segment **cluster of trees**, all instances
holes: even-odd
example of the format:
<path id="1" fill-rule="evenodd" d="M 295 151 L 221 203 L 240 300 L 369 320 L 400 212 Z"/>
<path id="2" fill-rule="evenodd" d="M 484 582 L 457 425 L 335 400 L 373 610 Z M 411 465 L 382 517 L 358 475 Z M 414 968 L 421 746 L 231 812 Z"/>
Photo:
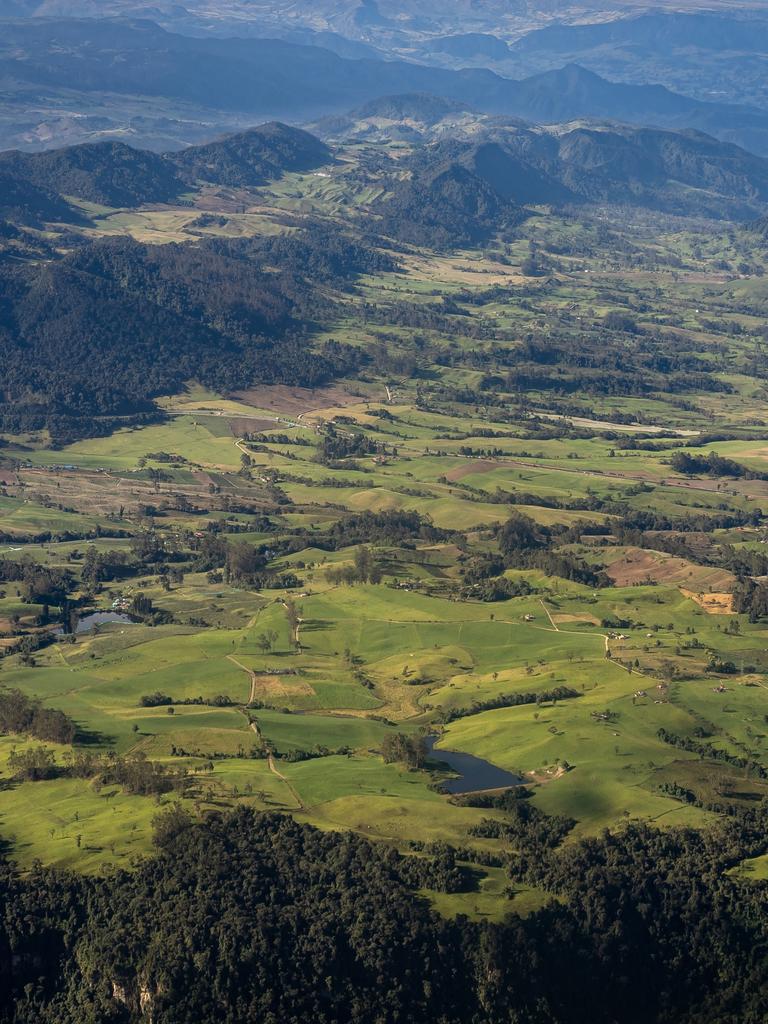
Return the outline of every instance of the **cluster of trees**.
<path id="1" fill-rule="evenodd" d="M 260 549 L 246 541 L 238 541 L 231 543 L 224 541 L 225 553 L 225 579 L 233 585 L 254 588 L 258 588 L 263 580 L 267 564 L 266 556 Z"/>
<path id="2" fill-rule="evenodd" d="M 180 706 L 232 707 L 237 703 L 229 696 L 220 694 L 210 698 L 204 698 L 200 696 L 192 698 L 175 699 L 159 691 L 141 696 L 138 706 L 146 708 Z"/>
<path id="3" fill-rule="evenodd" d="M 89 546 L 86 551 L 81 570 L 81 580 L 84 585 L 91 590 L 97 590 L 101 583 L 119 580 L 131 575 L 135 569 L 135 565 L 128 552 L 107 550 L 99 551 L 95 546 Z"/>
<path id="4" fill-rule="evenodd" d="M 42 781 L 55 778 L 60 772 L 52 750 L 41 745 L 20 750 L 12 749 L 8 758 L 8 766 L 13 770 L 13 778 L 19 781 Z"/>
<path id="5" fill-rule="evenodd" d="M 662 727 L 657 733 L 659 739 L 670 745 L 686 751 L 698 754 L 704 760 L 724 762 L 744 771 L 749 775 L 762 779 L 768 778 L 768 770 L 758 762 L 732 754 L 726 750 L 696 739 L 669 732 Z"/>
<path id="6" fill-rule="evenodd" d="M 66 744 L 72 743 L 78 730 L 73 720 L 63 712 L 57 709 L 45 707 L 40 700 L 30 698 L 17 688 L 0 689 L 0 733 L 22 735 L 45 741 Z"/>
<path id="7" fill-rule="evenodd" d="M 326 574 L 327 579 L 333 583 L 343 583 L 349 585 L 357 583 L 370 583 L 377 584 L 381 582 L 382 576 L 382 569 L 375 559 L 371 549 L 366 546 L 360 546 L 355 553 L 354 564 L 353 566 L 330 569 Z"/>
<path id="8" fill-rule="evenodd" d="M 27 557 L 17 560 L 0 558 L 0 581 L 19 583 L 27 600 L 32 603 L 59 605 L 63 604 L 72 585 L 72 575 L 66 571 L 42 565 Z"/>
<path id="9" fill-rule="evenodd" d="M 14 771 L 14 778 L 23 781 L 38 781 L 60 777 L 89 779 L 97 790 L 110 785 L 118 785 L 131 795 L 156 796 L 176 791 L 183 792 L 187 784 L 187 775 L 185 769 L 175 770 L 162 763 L 149 760 L 143 752 L 139 751 L 124 757 L 110 751 L 105 754 L 79 750 L 72 754 L 65 755 L 61 762 L 57 761 L 52 750 L 44 745 L 40 745 L 19 751 L 14 750 L 9 757 L 9 765 Z"/>
<path id="10" fill-rule="evenodd" d="M 565 362 L 552 367 L 523 367 L 509 371 L 504 381 L 505 390 L 512 392 L 544 391 L 566 396 L 577 394 L 596 394 L 610 396 L 644 396 L 654 391 L 663 390 L 671 394 L 717 392 L 732 393 L 732 385 L 706 373 L 673 373 L 666 377 L 661 370 L 655 378 L 640 369 L 635 370 L 630 366 L 613 370 L 593 369 L 584 369 L 569 362 Z"/>
<path id="11" fill-rule="evenodd" d="M 381 512 L 343 513 L 328 528 L 321 531 L 299 527 L 282 537 L 270 542 L 263 550 L 268 550 L 273 557 L 296 553 L 310 547 L 326 551 L 335 551 L 358 545 L 395 546 L 411 548 L 419 542 L 438 543 L 450 540 L 463 545 L 464 541 L 461 534 L 436 527 L 428 516 L 424 516 L 413 510 L 390 510 Z M 196 563 L 198 571 L 211 567 L 206 559 L 214 553 L 222 560 L 215 564 L 222 565 L 227 542 L 223 539 L 206 539 L 193 541 L 198 554 Z"/>
<path id="12" fill-rule="evenodd" d="M 368 511 L 358 514 L 341 515 L 324 534 L 322 538 L 312 538 L 313 543 L 321 545 L 329 541 L 333 544 L 333 549 L 360 544 L 402 545 L 410 542 L 419 541 L 438 543 L 448 540 L 453 536 L 452 532 L 434 526 L 429 517 L 422 515 L 414 510 L 391 510 L 379 512 Z"/>
<path id="13" fill-rule="evenodd" d="M 662 331 L 630 329 L 635 322 L 629 317 L 615 313 L 585 329 L 582 323 L 570 330 L 565 323 L 554 329 L 544 342 L 535 336 L 525 337 L 519 345 L 492 346 L 480 353 L 485 365 L 477 366 L 486 371 L 484 385 L 494 391 L 519 391 L 538 390 L 566 396 L 578 393 L 615 395 L 642 395 L 655 390 L 676 393 L 697 392 L 728 392 L 732 387 L 717 378 L 712 371 L 719 368 L 702 357 L 697 351 L 683 348 Z M 616 332 L 620 328 L 623 334 L 617 339 Z"/>
<path id="14" fill-rule="evenodd" d="M 579 692 L 570 687 L 559 686 L 549 690 L 535 693 L 530 692 L 503 694 L 482 701 L 476 700 L 466 707 L 444 708 L 438 711 L 437 720 L 445 724 L 490 710 L 527 705 L 550 703 L 555 705 L 559 700 L 576 698 L 580 696 Z"/>
<path id="15" fill-rule="evenodd" d="M 410 769 L 419 769 L 423 767 L 427 757 L 427 747 L 423 735 L 410 735 L 402 733 L 387 734 L 382 742 L 381 751 L 385 763 L 402 763 Z"/>
<path id="16" fill-rule="evenodd" d="M 643 509 L 633 509 L 627 511 L 619 523 L 614 524 L 614 531 L 617 536 L 626 535 L 626 531 L 635 531 L 639 537 L 646 531 L 671 531 L 683 533 L 713 532 L 719 530 L 726 530 L 745 525 L 758 526 L 762 519 L 762 513 L 755 509 L 747 511 L 735 510 L 724 512 L 693 512 L 680 516 L 671 516 L 661 512 Z"/>
<path id="17" fill-rule="evenodd" d="M 750 578 L 740 577 L 733 589 L 733 606 L 735 612 L 748 615 L 750 623 L 755 623 L 768 616 L 768 588 L 764 583 L 756 581 Z"/>
<path id="18" fill-rule="evenodd" d="M 156 607 L 152 598 L 140 593 L 133 595 L 129 609 L 129 613 L 132 618 L 150 625 L 155 626 L 167 624 L 173 621 L 173 615 L 169 611 Z"/>
<path id="19" fill-rule="evenodd" d="M 191 566 L 194 571 L 211 573 L 220 570 L 227 581 L 239 587 L 258 589 L 265 586 L 274 585 L 279 576 L 268 567 L 269 558 L 295 549 L 290 545 L 279 541 L 269 544 L 256 545 L 244 540 L 229 540 L 220 534 L 217 528 L 205 532 L 202 537 L 195 536 L 190 538 L 191 556 Z M 291 585 L 287 577 L 281 577 L 279 582 Z"/>
<path id="20" fill-rule="evenodd" d="M 564 816 L 550 816 L 545 814 L 525 799 L 509 800 L 502 808 L 507 814 L 505 820 L 487 818 L 469 829 L 470 834 L 479 838 L 501 839 L 512 846 L 541 851 L 557 847 L 570 832 L 576 823 L 574 819 Z"/>
<path id="21" fill-rule="evenodd" d="M 322 465 L 331 466 L 345 459 L 375 454 L 381 450 L 381 445 L 363 433 L 338 433 L 331 424 L 326 429 L 318 449 L 317 459 Z"/>
<path id="22" fill-rule="evenodd" d="M 479 582 L 463 588 L 461 592 L 463 598 L 491 603 L 508 600 L 514 597 L 526 596 L 532 592 L 531 586 L 524 579 L 518 580 L 513 580 L 500 576 L 495 578 L 488 578 Z"/>
<path id="23" fill-rule="evenodd" d="M 235 586 L 246 589 L 261 589 L 276 586 L 294 587 L 299 581 L 292 573 L 281 574 L 269 568 L 269 560 L 279 555 L 302 549 L 303 543 L 296 544 L 290 539 L 267 544 L 256 545 L 244 540 L 228 540 L 216 531 L 206 531 L 202 537 L 193 537 L 190 542 L 192 550 L 191 565 L 195 571 L 212 573 L 222 569 L 224 579 Z"/>
<path id="24" fill-rule="evenodd" d="M 674 471 L 685 475 L 709 475 L 717 478 L 726 477 L 763 480 L 768 479 L 768 474 L 760 471 L 750 469 L 734 460 L 720 456 L 714 452 L 706 454 L 692 454 L 682 451 L 674 453 L 670 461 L 670 465 Z"/>
<path id="25" fill-rule="evenodd" d="M 502 574 L 505 567 L 505 560 L 498 554 L 482 553 L 467 560 L 462 569 L 464 585 L 461 592 L 463 598 L 488 602 L 501 601 L 520 596 L 526 596 L 532 593 L 533 589 L 529 582 L 523 578 L 515 580 L 506 578 Z"/>
<path id="26" fill-rule="evenodd" d="M 497 532 L 498 544 L 507 567 L 522 569 L 527 568 L 538 569 L 551 576 L 557 576 L 597 588 L 608 585 L 609 581 L 605 573 L 567 552 L 559 552 L 552 549 L 558 540 L 557 533 L 551 528 L 540 526 L 530 517 L 515 510 Z"/>

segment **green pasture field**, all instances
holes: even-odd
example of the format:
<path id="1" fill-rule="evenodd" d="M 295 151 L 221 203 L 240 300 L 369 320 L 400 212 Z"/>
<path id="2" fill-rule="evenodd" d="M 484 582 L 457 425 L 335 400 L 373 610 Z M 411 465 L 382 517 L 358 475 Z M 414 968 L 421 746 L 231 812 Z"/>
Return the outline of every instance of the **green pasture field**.
<path id="1" fill-rule="evenodd" d="M 479 876 L 476 890 L 468 893 L 447 894 L 422 889 L 422 894 L 428 899 L 433 908 L 445 917 L 452 918 L 462 914 L 477 920 L 501 921 L 510 913 L 524 917 L 543 907 L 552 897 L 540 890 L 520 885 L 512 886 L 504 871 L 498 868 L 474 869 Z"/>
<path id="2" fill-rule="evenodd" d="M 106 526 L 105 520 L 77 512 L 69 512 L 42 505 L 33 499 L 25 500 L 0 496 L 0 533 L 23 537 L 39 534 L 88 533 L 100 526 Z M 7 555 L 14 544 L 12 540 L 6 543 L 0 542 L 0 554 Z"/>
<path id="3" fill-rule="evenodd" d="M 656 706 L 650 699 L 633 706 L 631 697 L 638 680 L 627 675 L 626 679 L 594 687 L 577 700 L 558 702 L 557 706 L 538 709 L 527 706 L 490 712 L 463 719 L 448 726 L 439 744 L 447 748 L 464 750 L 504 767 L 541 780 L 534 799 L 545 812 L 575 816 L 579 833 L 593 831 L 628 817 L 679 823 L 704 823 L 706 813 L 682 806 L 650 789 L 648 783 L 655 768 L 681 757 L 682 752 L 667 748 L 656 739 L 656 731 L 662 726 L 672 731 L 686 731 L 693 725 L 691 718 L 671 705 Z M 615 722 L 595 721 L 590 713 L 610 711 L 618 716 Z M 569 767 L 558 775 L 564 761 Z"/>
<path id="4" fill-rule="evenodd" d="M 114 599 L 142 593 L 174 620 L 166 625 L 117 624 L 0 659 L 0 681 L 72 716 L 81 733 L 75 743 L 191 770 L 187 805 L 195 814 L 245 803 L 292 814 L 323 829 L 350 829 L 407 851 L 410 842 L 442 842 L 499 855 L 505 844 L 469 835 L 473 825 L 502 813 L 458 806 L 437 790 L 434 764 L 414 771 L 383 761 L 381 743 L 394 733 L 439 732 L 438 748 L 462 751 L 523 775 L 540 810 L 577 819 L 573 837 L 619 828 L 628 820 L 706 828 L 717 815 L 661 791 L 673 781 L 709 805 L 727 793 L 738 807 L 765 796 L 766 783 L 747 772 L 662 742 L 658 730 L 707 741 L 715 750 L 768 765 L 768 649 L 764 622 L 708 611 L 678 588 L 704 595 L 736 577 L 715 563 L 588 536 L 612 531 L 627 510 L 674 518 L 732 516 L 768 509 L 768 482 L 679 476 L 669 466 L 674 452 L 714 453 L 768 473 L 768 391 L 753 370 L 768 304 L 766 280 L 722 268 L 746 257 L 764 267 L 765 257 L 738 229 L 674 231 L 651 216 L 626 231 L 631 247 L 601 243 L 597 225 L 537 210 L 510 241 L 494 240 L 487 249 L 437 253 L 415 246 L 402 253 L 403 271 L 363 277 L 311 341 L 339 340 L 373 354 L 357 376 L 330 391 L 268 386 L 222 396 L 190 380 L 182 393 L 159 399 L 166 421 L 52 448 L 46 433 L 4 437 L 0 452 L 0 559 L 31 560 L 72 574 L 72 594 L 87 609 L 109 610 Z M 0 736 L 0 830 L 22 867 L 39 860 L 94 873 L 151 852 L 151 818 L 175 797 L 144 798 L 67 777 L 41 782 L 14 781 L 7 757 L 35 740 Z M 520 352 L 529 334 L 541 343 L 593 329 L 610 312 L 628 314 L 649 337 L 658 330 L 713 371 L 720 391 L 652 390 L 491 388 L 482 356 L 495 343 Z M 318 174 L 292 174 L 251 196 L 253 205 L 209 230 L 193 226 L 199 211 L 185 207 L 130 211 L 88 207 L 93 235 L 124 234 L 159 245 L 214 234 L 237 238 L 285 231 L 285 215 L 335 217 L 344 209 L 365 212 L 381 189 L 356 182 L 354 156 Z M 529 583 L 534 593 L 492 602 L 465 599 L 463 569 L 480 555 L 498 552 L 495 530 L 515 511 L 554 533 L 573 528 L 558 550 L 597 568 L 649 557 L 648 573 L 634 586 L 591 587 L 535 569 L 505 569 L 506 580 Z M 343 515 L 416 510 L 449 537 L 375 540 L 369 546 L 384 578 L 377 584 L 339 585 L 328 572 L 355 566 L 356 545 L 324 550 L 325 533 Z M 524 889 L 509 894 L 503 868 L 481 868 L 472 894 L 421 893 L 441 914 L 491 920 L 539 908 L 543 894 Z M 263 548 L 270 571 L 296 573 L 298 586 L 235 584 L 220 565 L 212 575 L 191 560 L 209 534 Z M 167 564 L 143 564 L 127 579 L 102 579 L 91 591 L 80 579 L 87 550 L 133 558 L 134 540 L 152 530 L 166 543 Z M 12 581 L 0 585 L 0 645 L 12 652 L 20 634 L 37 637 L 45 605 Z M 388 450 L 322 464 L 319 435 L 335 416 L 339 435 L 362 433 Z M 768 554 L 761 524 L 706 537 L 756 555 Z M 521 271 L 533 240 L 553 263 L 548 278 L 526 278 Z M 35 533 L 86 535 L 113 529 L 131 536 L 32 544 Z M 483 711 L 481 706 L 515 694 L 538 694 L 541 702 Z M 768 878 L 765 856 L 742 865 L 743 878 Z M 297 759 L 267 761 L 257 748 L 260 740 Z M 142 706 L 142 697 L 159 692 L 174 700 L 174 708 Z M 578 694 L 553 704 L 542 697 L 558 686 Z M 709 670 L 712 655 L 733 662 L 732 674 Z M 285 603 L 292 600 L 300 622 L 295 636 Z M 252 444 L 239 441 L 249 431 L 265 436 Z M 445 315 L 444 297 L 461 309 Z"/>
<path id="5" fill-rule="evenodd" d="M 39 450 L 30 454 L 30 461 L 40 465 L 70 464 L 86 469 L 107 469 L 111 471 L 137 471 L 139 458 L 147 458 L 152 453 L 163 452 L 181 456 L 194 464 L 236 469 L 241 458 L 234 444 L 235 439 L 231 433 L 219 436 L 192 415 L 174 417 L 166 423 L 140 428 L 127 428 L 107 437 L 92 438 L 69 445 L 61 451 Z M 166 468 L 164 464 L 148 459 L 148 465 Z"/>

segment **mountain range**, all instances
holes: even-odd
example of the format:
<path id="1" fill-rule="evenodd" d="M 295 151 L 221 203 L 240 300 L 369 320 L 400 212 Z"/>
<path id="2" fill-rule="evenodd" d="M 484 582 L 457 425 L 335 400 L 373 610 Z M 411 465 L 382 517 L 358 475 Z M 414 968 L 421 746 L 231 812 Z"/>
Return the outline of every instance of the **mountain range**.
<path id="1" fill-rule="evenodd" d="M 550 129 L 496 124 L 463 141 L 437 134 L 438 141 L 416 149 L 410 162 L 400 160 L 393 188 L 394 206 L 400 210 L 400 226 L 389 232 L 409 240 L 437 219 L 433 207 L 440 207 L 445 229 L 449 225 L 468 242 L 476 242 L 505 224 L 515 224 L 515 210 L 532 205 L 573 206 L 585 203 L 637 206 L 681 215 L 750 220 L 768 205 L 768 161 L 697 133 L 672 133 L 664 130 L 568 125 Z M 402 166 L 410 166 L 411 176 L 403 181 Z M 476 231 L 461 222 L 468 215 Z M 385 221 L 392 222 L 391 214 L 385 210 Z"/>
<path id="2" fill-rule="evenodd" d="M 17 19 L 0 23 L 0 74 L 5 86 L 0 112 L 0 146 L 34 149 L 93 138 L 121 138 L 157 149 L 178 148 L 220 131 L 240 128 L 260 117 L 299 122 L 346 110 L 362 102 L 393 93 L 424 92 L 465 103 L 482 112 L 511 115 L 547 124 L 590 117 L 672 128 L 695 128 L 762 153 L 768 153 L 768 112 L 746 106 L 698 101 L 658 86 L 612 83 L 576 65 L 515 81 L 482 68 L 454 70 L 401 61 L 344 58 L 324 48 L 264 39 L 196 38 L 170 33 L 147 20 Z"/>
<path id="3" fill-rule="evenodd" d="M 717 219 L 753 220 L 768 212 L 768 160 L 696 132 L 609 125 L 568 124 L 546 128 L 507 119 L 481 116 L 429 96 L 388 97 L 332 122 L 344 158 L 344 123 L 352 143 L 358 140 L 362 125 L 378 126 L 369 139 L 382 145 L 371 170 L 356 173 L 373 173 L 379 197 L 368 210 L 371 229 L 410 242 L 446 248 L 481 241 L 490 234 L 518 223 L 525 207 L 535 205 L 620 204 Z M 173 203 L 204 184 L 221 188 L 254 188 L 293 172 L 333 166 L 337 155 L 324 141 L 305 131 L 279 123 L 270 123 L 178 152 L 160 154 L 109 141 L 34 153 L 11 151 L 0 153 L 0 216 L 17 224 L 77 223 L 86 216 L 80 203 L 93 203 L 120 209 Z M 387 142 L 397 138 L 398 117 L 406 120 L 417 139 L 409 152 L 390 158 Z"/>
<path id="4" fill-rule="evenodd" d="M 718 102 L 728 101 L 768 107 L 768 19 L 764 12 L 753 11 L 749 16 L 737 10 L 729 14 L 709 12 L 692 13 L 651 11 L 631 17 L 583 24 L 554 23 L 537 29 L 512 43 L 507 54 L 491 66 L 502 73 L 534 72 L 555 69 L 569 62 L 576 62 L 609 78 L 632 83 L 660 82 L 675 90 L 701 99 Z"/>

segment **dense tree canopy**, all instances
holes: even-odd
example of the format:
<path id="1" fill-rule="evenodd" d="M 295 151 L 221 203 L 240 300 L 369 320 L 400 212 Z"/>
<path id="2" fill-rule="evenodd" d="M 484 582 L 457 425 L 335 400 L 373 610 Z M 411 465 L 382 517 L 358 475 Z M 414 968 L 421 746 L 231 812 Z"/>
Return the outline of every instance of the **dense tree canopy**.
<path id="1" fill-rule="evenodd" d="M 0 420 L 7 429 L 25 429 L 93 417 L 150 412 L 152 397 L 178 390 L 184 381 L 193 377 L 214 388 L 228 390 L 258 382 L 316 385 L 352 369 L 361 360 L 357 350 L 330 342 L 314 351 L 306 334 L 321 311 L 330 312 L 330 300 L 319 293 L 300 266 L 301 245 L 293 265 L 286 259 L 278 272 L 267 268 L 271 257 L 215 244 L 148 246 L 124 238 L 86 245 L 57 262 L 0 270 L 3 300 L 0 304 L 0 356 L 4 371 L 0 394 Z M 92 432 L 98 425 L 82 422 L 67 429 Z M 362 250 L 358 245 L 349 273 L 356 274 Z"/>
<path id="2" fill-rule="evenodd" d="M 521 852 L 515 873 L 561 896 L 527 919 L 512 917 L 502 926 L 443 920 L 412 894 L 415 888 L 448 889 L 469 885 L 448 853 L 405 859 L 387 845 L 373 844 L 350 834 L 323 833 L 278 816 L 257 816 L 245 809 L 198 824 L 173 804 L 160 815 L 155 833 L 160 854 L 132 871 L 93 879 L 40 869 L 22 878 L 6 865 L 0 874 L 0 1020 L 5 1022 L 138 1024 L 151 1018 L 157 1024 L 245 1024 L 250 1021 L 385 1024 L 431 1021 L 450 1024 L 761 1024 L 768 1009 L 765 885 L 739 882 L 725 870 L 757 845 L 765 811 L 753 812 L 743 833 L 725 824 L 710 834 L 639 827 L 558 848 L 572 821 L 547 818 L 530 805 L 523 799 L 491 803 L 509 824 L 490 823 Z"/>

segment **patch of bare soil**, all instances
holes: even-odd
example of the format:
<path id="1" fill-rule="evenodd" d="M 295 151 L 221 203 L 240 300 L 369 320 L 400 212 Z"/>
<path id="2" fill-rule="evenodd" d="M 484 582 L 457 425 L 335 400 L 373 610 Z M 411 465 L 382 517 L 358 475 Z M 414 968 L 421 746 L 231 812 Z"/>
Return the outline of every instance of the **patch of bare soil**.
<path id="1" fill-rule="evenodd" d="M 309 683 L 295 676 L 269 675 L 255 673 L 253 677 L 253 684 L 252 699 L 269 698 L 273 699 L 278 696 L 307 695 L 312 696 L 315 692 Z"/>
<path id="2" fill-rule="evenodd" d="M 681 558 L 664 553 L 632 548 L 623 556 L 606 567 L 606 572 L 617 586 L 629 586 L 649 582 L 684 586 L 697 593 L 708 591 L 723 592 L 734 585 L 735 577 L 731 573 L 720 569 L 700 566 Z"/>
<path id="3" fill-rule="evenodd" d="M 539 785 L 548 783 L 556 780 L 565 775 L 568 770 L 561 765 L 557 765 L 540 772 L 530 771 L 525 773 L 525 777 L 531 781 Z"/>
<path id="4" fill-rule="evenodd" d="M 267 409 L 291 415 L 296 415 L 328 408 L 359 404 L 361 399 L 336 386 L 312 389 L 282 385 L 263 385 L 235 393 L 233 397 L 240 401 L 259 409 Z"/>
<path id="5" fill-rule="evenodd" d="M 681 587 L 680 592 L 686 597 L 694 601 L 701 607 L 710 614 L 721 615 L 732 615 L 734 612 L 734 601 L 732 593 L 696 593 Z"/>
<path id="6" fill-rule="evenodd" d="M 232 433 L 233 437 L 239 438 L 250 433 L 258 433 L 270 430 L 274 430 L 278 425 L 274 420 L 245 417 L 239 418 L 240 417 L 231 418 L 227 417 L 227 423 Z"/>

